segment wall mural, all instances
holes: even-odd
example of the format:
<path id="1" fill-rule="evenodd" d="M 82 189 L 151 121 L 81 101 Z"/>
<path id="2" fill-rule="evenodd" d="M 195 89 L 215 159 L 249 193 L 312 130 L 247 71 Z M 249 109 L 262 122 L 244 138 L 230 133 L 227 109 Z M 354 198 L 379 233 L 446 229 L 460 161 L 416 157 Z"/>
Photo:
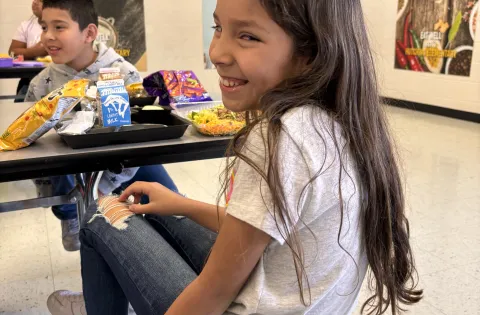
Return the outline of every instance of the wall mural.
<path id="1" fill-rule="evenodd" d="M 105 43 L 107 46 L 112 47 L 123 57 L 135 66 L 140 71 L 147 71 L 147 60 L 146 37 L 145 25 L 144 0 L 94 0 L 97 11 L 99 15 L 99 34 L 96 41 Z"/>
<path id="2" fill-rule="evenodd" d="M 398 0 L 395 51 L 395 68 L 419 72 L 463 76 L 470 76 L 479 8 L 480 0 Z"/>

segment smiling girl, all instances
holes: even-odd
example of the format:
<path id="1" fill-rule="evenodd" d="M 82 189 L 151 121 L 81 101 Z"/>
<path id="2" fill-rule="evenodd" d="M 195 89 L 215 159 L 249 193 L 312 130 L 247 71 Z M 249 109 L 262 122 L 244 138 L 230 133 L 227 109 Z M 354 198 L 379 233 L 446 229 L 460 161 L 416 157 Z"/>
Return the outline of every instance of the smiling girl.
<path id="1" fill-rule="evenodd" d="M 234 111 L 248 111 L 249 124 L 233 139 L 229 156 L 236 156 L 227 166 L 224 189 L 228 206 L 223 208 L 184 198 L 157 184 L 137 183 L 129 187 L 119 199 L 101 200 L 98 208 L 91 208 L 81 233 L 83 286 L 88 314 L 126 314 L 128 300 L 138 314 L 350 314 L 354 309 L 368 266 L 374 293 L 364 306 L 373 314 L 383 314 L 389 306 L 393 314 L 398 314 L 403 304 L 413 304 L 421 299 L 422 291 L 415 289 L 415 271 L 405 215 L 404 198 L 396 160 L 379 99 L 374 68 L 359 0 L 218 0 L 215 16 L 215 34 L 209 54 L 218 71 L 225 106 Z M 51 297 L 70 307 L 82 297 L 62 290 Z M 132 194 L 136 198 L 133 206 L 122 203 Z M 148 195 L 150 204 L 137 204 L 143 195 Z M 122 229 L 114 226 L 119 219 L 125 223 Z M 179 220 L 174 215 L 187 216 Z"/>

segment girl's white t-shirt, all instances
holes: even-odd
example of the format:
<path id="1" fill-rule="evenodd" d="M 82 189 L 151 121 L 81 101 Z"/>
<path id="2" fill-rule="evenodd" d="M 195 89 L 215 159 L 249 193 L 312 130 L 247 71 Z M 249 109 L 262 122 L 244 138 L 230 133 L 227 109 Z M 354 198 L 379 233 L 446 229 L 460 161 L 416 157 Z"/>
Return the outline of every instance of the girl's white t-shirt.
<path id="1" fill-rule="evenodd" d="M 32 16 L 31 18 L 21 23 L 16 32 L 13 38 L 13 40 L 19 41 L 27 44 L 27 48 L 32 47 L 39 43 L 41 39 L 42 29 L 38 21 L 38 17 Z"/>
<path id="2" fill-rule="evenodd" d="M 271 198 L 266 184 L 254 169 L 241 160 L 237 167 L 227 208 L 227 213 L 269 234 L 272 240 L 243 288 L 226 314 L 285 315 L 307 314 L 312 315 L 343 315 L 351 313 L 354 309 L 368 265 L 364 246 L 360 208 L 360 186 L 355 165 L 343 138 L 341 129 L 324 111 L 312 106 L 305 106 L 290 110 L 281 119 L 283 126 L 277 151 L 279 180 L 283 183 L 285 202 L 293 224 L 297 227 L 299 239 L 302 245 L 312 301 L 308 307 L 302 304 L 291 250 L 284 240 L 285 231 L 280 231 L 272 215 Z M 260 126 L 253 130 L 242 151 L 258 165 L 266 170 L 265 150 L 262 139 L 266 137 L 266 126 Z M 339 184 L 342 188 L 343 206 L 343 225 L 341 230 L 340 247 L 338 240 L 341 217 Z M 308 186 L 315 173 L 320 176 Z M 335 148 L 334 139 L 339 143 L 340 151 Z M 309 301 L 309 292 L 305 290 L 305 299 Z"/>

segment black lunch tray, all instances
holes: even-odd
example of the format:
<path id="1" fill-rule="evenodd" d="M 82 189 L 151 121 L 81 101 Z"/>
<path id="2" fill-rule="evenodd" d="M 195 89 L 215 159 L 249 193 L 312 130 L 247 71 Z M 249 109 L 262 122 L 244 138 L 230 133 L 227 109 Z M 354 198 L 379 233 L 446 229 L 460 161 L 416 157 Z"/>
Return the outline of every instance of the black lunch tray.
<path id="1" fill-rule="evenodd" d="M 119 127 L 94 128 L 84 135 L 60 135 L 62 139 L 66 142 L 68 146 L 74 149 L 78 149 L 122 144 L 135 143 L 181 138 L 190 124 L 187 120 L 172 114 L 170 107 L 163 107 L 165 110 L 142 110 L 132 109 L 132 125 Z"/>
<path id="2" fill-rule="evenodd" d="M 137 107 L 141 108 L 145 106 L 152 105 L 154 105 L 157 98 L 156 96 L 150 96 L 148 97 L 134 98 L 132 96 L 129 100 L 130 106 L 133 107 Z M 79 111 L 81 110 L 81 104 L 79 103 L 74 109 L 74 110 Z"/>
<path id="3" fill-rule="evenodd" d="M 153 105 L 155 102 L 157 98 L 158 97 L 154 97 L 150 96 L 148 97 L 136 98 L 130 97 L 130 104 L 132 107 L 136 106 L 143 107 L 149 105 Z"/>

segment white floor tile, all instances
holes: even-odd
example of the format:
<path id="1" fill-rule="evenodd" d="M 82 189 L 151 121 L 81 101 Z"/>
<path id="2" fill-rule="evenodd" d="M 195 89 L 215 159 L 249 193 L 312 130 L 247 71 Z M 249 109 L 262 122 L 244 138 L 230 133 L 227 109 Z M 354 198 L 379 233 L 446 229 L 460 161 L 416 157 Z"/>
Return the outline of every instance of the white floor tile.
<path id="1" fill-rule="evenodd" d="M 46 223 L 48 230 L 48 246 L 50 254 L 51 260 L 51 264 L 52 272 L 54 277 L 58 274 L 80 270 L 80 255 L 79 251 L 73 252 L 69 252 L 65 251 L 62 243 L 61 232 L 61 225 L 60 221 L 55 217 L 50 209 L 45 209 Z"/>
<path id="2" fill-rule="evenodd" d="M 17 211 L 1 214 L 0 229 L 7 227 L 22 226 L 26 226 L 39 225 L 44 226 L 46 221 L 43 209 L 31 209 L 29 210 Z"/>
<path id="3" fill-rule="evenodd" d="M 480 314 L 480 294 L 478 294 L 478 280 L 472 277 L 461 268 L 454 268 L 449 270 L 439 272 L 426 276 L 421 279 L 421 284 L 425 291 L 425 298 L 433 305 L 440 306 L 443 313 L 450 315 L 458 315 L 462 314 L 469 315 L 476 315 Z"/>
<path id="4" fill-rule="evenodd" d="M 0 282 L 0 314 L 16 314 L 35 315 L 40 314 L 45 315 L 49 314 L 46 304 L 47 298 L 53 291 L 53 281 L 51 277 L 44 278 L 41 278 L 26 280 L 11 282 Z"/>
<path id="5" fill-rule="evenodd" d="M 82 281 L 81 274 L 80 270 L 76 271 L 67 272 L 55 275 L 53 279 L 54 281 L 54 289 L 55 291 L 60 290 L 68 290 L 77 292 L 81 292 L 82 290 Z"/>
<path id="6" fill-rule="evenodd" d="M 172 178 L 175 182 L 181 194 L 185 194 L 188 198 L 197 200 L 209 203 L 215 203 L 215 192 L 209 191 L 210 190 L 204 186 L 206 185 L 201 183 L 197 180 L 198 175 L 194 173 L 187 172 L 182 168 L 186 163 L 176 165 L 174 164 L 166 166 L 166 168 Z M 199 163 L 197 162 L 191 162 L 194 163 Z"/>
<path id="7" fill-rule="evenodd" d="M 50 255 L 48 245 L 46 225 L 32 224 L 30 225 L 16 225 L 0 228 L 0 282 L 6 282 L 47 277 L 51 276 L 51 268 Z M 38 213 L 44 213 L 41 209 Z"/>
<path id="8" fill-rule="evenodd" d="M 416 242 L 418 247 L 418 251 L 426 251 L 437 257 L 441 258 L 449 266 L 457 266 L 466 265 L 472 263 L 480 263 L 480 232 L 477 226 L 470 226 L 466 225 L 455 229 L 446 230 L 441 233 L 436 233 L 417 237 Z"/>

